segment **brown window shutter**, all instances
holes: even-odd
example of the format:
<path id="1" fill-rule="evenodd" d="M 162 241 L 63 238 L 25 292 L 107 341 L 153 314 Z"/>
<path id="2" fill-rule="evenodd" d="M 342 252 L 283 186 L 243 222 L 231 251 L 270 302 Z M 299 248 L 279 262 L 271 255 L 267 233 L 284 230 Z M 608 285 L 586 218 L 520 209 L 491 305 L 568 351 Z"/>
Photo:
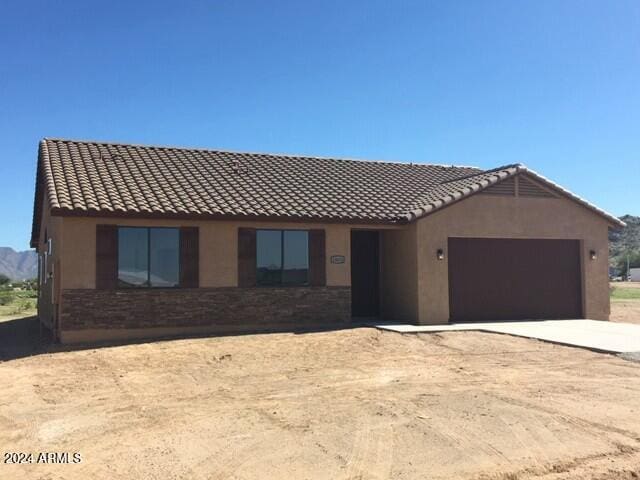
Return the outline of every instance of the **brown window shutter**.
<path id="1" fill-rule="evenodd" d="M 117 287 L 118 267 L 118 230 L 116 225 L 97 225 L 96 230 L 96 289 L 114 289 Z"/>
<path id="2" fill-rule="evenodd" d="M 256 285 L 256 230 L 248 228 L 239 228 L 238 233 L 238 287 L 251 287 Z"/>
<path id="3" fill-rule="evenodd" d="M 180 287 L 185 288 L 199 288 L 199 227 L 180 227 Z"/>
<path id="4" fill-rule="evenodd" d="M 319 229 L 309 230 L 309 282 L 311 286 L 326 286 L 326 269 L 325 236 L 325 231 Z"/>

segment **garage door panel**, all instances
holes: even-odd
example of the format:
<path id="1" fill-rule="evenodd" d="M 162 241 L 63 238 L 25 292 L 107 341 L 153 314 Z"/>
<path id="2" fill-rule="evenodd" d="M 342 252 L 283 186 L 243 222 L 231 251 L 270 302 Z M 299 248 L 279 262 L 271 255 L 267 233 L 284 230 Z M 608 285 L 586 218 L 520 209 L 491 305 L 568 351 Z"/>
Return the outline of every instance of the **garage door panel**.
<path id="1" fill-rule="evenodd" d="M 575 240 L 537 240 L 462 238 L 449 238 L 449 271 L 450 315 L 452 321 L 563 318 L 581 318 L 581 291 L 579 251 L 579 242 Z"/>

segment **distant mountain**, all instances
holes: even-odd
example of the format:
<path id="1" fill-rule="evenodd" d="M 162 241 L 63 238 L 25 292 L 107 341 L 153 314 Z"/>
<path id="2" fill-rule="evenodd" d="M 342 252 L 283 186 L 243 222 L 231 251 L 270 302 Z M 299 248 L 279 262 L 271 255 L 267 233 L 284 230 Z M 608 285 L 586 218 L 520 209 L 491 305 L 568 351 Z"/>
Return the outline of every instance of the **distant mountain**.
<path id="1" fill-rule="evenodd" d="M 610 265 L 617 268 L 622 274 L 626 269 L 626 262 L 629 257 L 630 267 L 640 267 L 640 216 L 625 215 L 619 218 L 628 225 L 622 229 L 610 230 L 609 237 Z"/>
<path id="2" fill-rule="evenodd" d="M 21 280 L 37 278 L 37 256 L 36 252 L 32 250 L 17 252 L 9 247 L 0 247 L 0 274 L 4 274 L 13 280 Z"/>

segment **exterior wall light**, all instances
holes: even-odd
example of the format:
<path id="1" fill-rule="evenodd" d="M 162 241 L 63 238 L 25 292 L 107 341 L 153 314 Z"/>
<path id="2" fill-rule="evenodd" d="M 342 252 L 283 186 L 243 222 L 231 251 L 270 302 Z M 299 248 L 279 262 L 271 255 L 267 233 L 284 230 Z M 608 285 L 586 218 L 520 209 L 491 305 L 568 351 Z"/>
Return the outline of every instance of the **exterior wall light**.
<path id="1" fill-rule="evenodd" d="M 444 253 L 443 249 L 438 249 L 436 253 L 436 255 L 438 260 L 443 260 L 444 258 Z"/>
<path id="2" fill-rule="evenodd" d="M 595 250 L 590 250 L 589 255 L 590 253 L 590 259 L 592 260 L 596 260 L 597 258 L 597 254 Z"/>

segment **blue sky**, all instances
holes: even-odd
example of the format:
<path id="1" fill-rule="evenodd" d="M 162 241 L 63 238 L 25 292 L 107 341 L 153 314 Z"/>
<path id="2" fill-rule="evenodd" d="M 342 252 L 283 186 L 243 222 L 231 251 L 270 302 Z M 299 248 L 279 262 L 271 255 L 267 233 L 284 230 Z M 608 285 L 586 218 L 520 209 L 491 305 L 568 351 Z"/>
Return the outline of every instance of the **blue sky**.
<path id="1" fill-rule="evenodd" d="M 491 167 L 516 162 L 523 163 L 616 215 L 640 212 L 640 1 L 623 1 L 355 1 L 226 1 L 178 2 L 6 1 L 0 9 L 0 245 L 27 249 L 31 223 L 37 142 L 44 136 L 256 151 L 308 154 Z"/>

